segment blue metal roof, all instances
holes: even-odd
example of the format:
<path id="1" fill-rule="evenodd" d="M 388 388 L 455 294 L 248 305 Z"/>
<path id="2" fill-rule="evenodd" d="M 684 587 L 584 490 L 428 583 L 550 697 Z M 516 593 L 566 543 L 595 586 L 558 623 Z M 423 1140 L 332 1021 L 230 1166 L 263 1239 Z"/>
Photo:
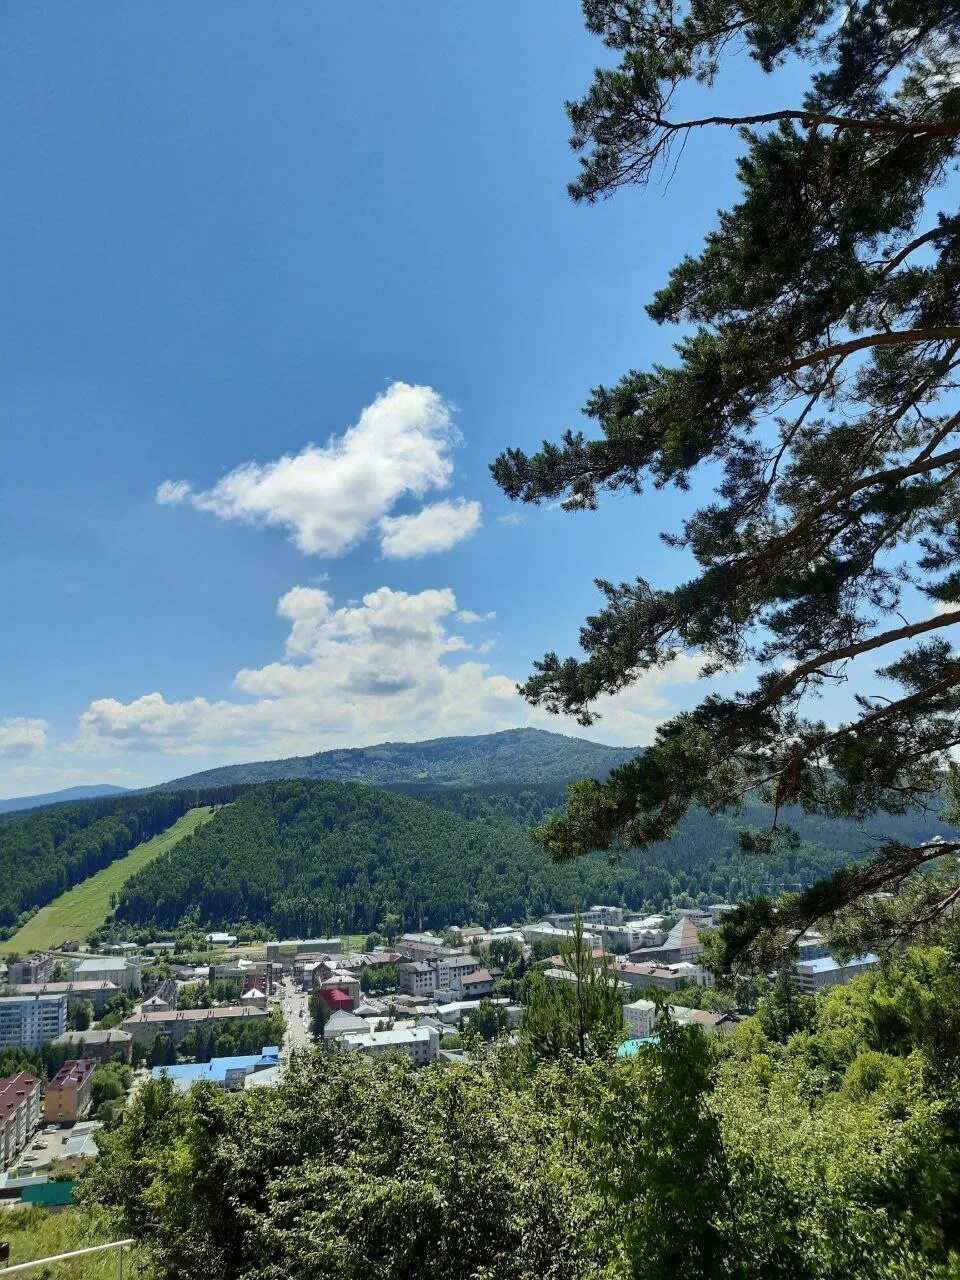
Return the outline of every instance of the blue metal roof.
<path id="1" fill-rule="evenodd" d="M 659 1037 L 655 1036 L 630 1039 L 622 1043 L 617 1050 L 617 1057 L 632 1057 L 636 1055 L 642 1047 L 652 1046 L 659 1043 Z"/>
<path id="2" fill-rule="evenodd" d="M 812 960 L 799 962 L 798 966 L 803 972 L 816 973 L 827 972 L 849 968 L 865 967 L 879 963 L 879 957 L 871 952 L 861 956 L 852 958 L 843 965 L 832 956 L 825 957 Z"/>
<path id="3" fill-rule="evenodd" d="M 228 1072 L 234 1070 L 252 1071 L 258 1068 L 266 1068 L 277 1065 L 279 1061 L 279 1049 L 274 1046 L 266 1046 L 259 1055 L 249 1055 L 214 1058 L 205 1063 L 192 1063 L 155 1067 L 152 1071 L 152 1077 L 157 1080 L 165 1074 L 172 1080 L 189 1081 L 209 1080 L 214 1083 L 224 1083 Z"/>

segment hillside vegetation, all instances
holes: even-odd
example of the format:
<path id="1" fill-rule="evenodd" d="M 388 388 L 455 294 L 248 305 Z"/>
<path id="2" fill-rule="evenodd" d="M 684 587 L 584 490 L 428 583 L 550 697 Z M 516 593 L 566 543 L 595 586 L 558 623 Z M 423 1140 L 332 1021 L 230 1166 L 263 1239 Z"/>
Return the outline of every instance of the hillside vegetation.
<path id="1" fill-rule="evenodd" d="M 134 847 L 131 851 L 41 908 L 5 944 L 7 949 L 22 953 L 45 950 L 59 946 L 68 939 L 84 940 L 93 929 L 103 924 L 112 907 L 112 901 L 127 879 L 195 830 L 213 811 L 208 806 L 190 810 L 161 833 Z"/>
<path id="2" fill-rule="evenodd" d="M 440 927 L 470 919 L 501 923 L 602 900 L 657 907 L 681 894 L 727 899 L 815 880 L 850 860 L 864 840 L 849 823 L 839 824 L 842 846 L 809 841 L 779 858 L 757 859 L 738 850 L 734 825 L 698 811 L 691 812 L 672 841 L 644 854 L 628 853 L 618 864 L 599 854 L 564 866 L 553 863 L 534 845 L 529 828 L 563 802 L 562 786 L 423 790 L 412 794 L 380 791 L 357 784 L 292 780 L 253 787 L 196 832 L 124 884 L 115 917 L 129 926 L 170 929 L 182 924 L 210 926 L 262 922 L 281 935 L 363 932 L 375 928 L 388 912 L 398 913 L 406 927 Z"/>
<path id="3" fill-rule="evenodd" d="M 636 749 L 614 747 L 535 729 L 515 729 L 487 735 L 442 738 L 414 743 L 385 743 L 369 747 L 333 750 L 311 755 L 219 767 L 164 783 L 164 790 L 263 782 L 296 777 L 336 781 L 357 781 L 380 786 L 400 783 L 465 786 L 494 783 L 569 781 L 585 777 L 605 778 L 612 769 L 636 756 Z"/>
<path id="4" fill-rule="evenodd" d="M 233 800 L 237 790 L 213 789 L 205 792 L 189 791 L 135 795 L 63 805 L 26 815 L 12 814 L 0 817 L 0 928 L 10 932 L 13 926 L 25 923 L 24 914 L 41 907 L 129 853 L 131 849 L 170 827 L 191 808 Z"/>

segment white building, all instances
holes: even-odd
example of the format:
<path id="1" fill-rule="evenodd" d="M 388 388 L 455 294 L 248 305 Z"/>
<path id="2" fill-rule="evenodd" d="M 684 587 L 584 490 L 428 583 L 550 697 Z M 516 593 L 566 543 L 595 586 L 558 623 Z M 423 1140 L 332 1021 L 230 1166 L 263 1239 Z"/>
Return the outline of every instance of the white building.
<path id="1" fill-rule="evenodd" d="M 141 973 L 139 960 L 118 956 L 83 956 L 76 959 L 71 976 L 74 982 L 112 982 L 119 988 L 129 990 L 139 987 Z"/>
<path id="2" fill-rule="evenodd" d="M 400 992 L 416 997 L 429 997 L 435 992 L 437 983 L 437 972 L 435 968 L 423 961 L 414 961 L 400 966 L 398 972 L 398 981 Z"/>
<path id="3" fill-rule="evenodd" d="M 460 989 L 462 996 L 466 999 L 480 999 L 491 995 L 493 990 L 493 978 L 488 969 L 481 968 L 460 978 Z"/>
<path id="4" fill-rule="evenodd" d="M 579 913 L 575 912 L 561 912 L 551 913 L 543 917 L 545 921 L 559 928 L 572 929 L 578 913 L 583 925 L 600 925 L 611 926 L 622 925 L 624 918 L 624 909 L 619 906 L 600 904 L 595 905 Z"/>
<path id="5" fill-rule="evenodd" d="M 205 934 L 205 941 L 208 945 L 215 946 L 235 946 L 238 940 L 236 936 L 226 932 L 213 932 Z"/>
<path id="6" fill-rule="evenodd" d="M 680 1006 L 668 1005 L 667 1009 L 671 1020 L 684 1027 L 699 1026 L 708 1035 L 719 1034 L 728 1031 L 735 1023 L 731 1016 Z M 638 1000 L 624 1006 L 624 1023 L 632 1039 L 642 1039 L 655 1033 L 656 1006 L 652 1000 Z"/>
<path id="7" fill-rule="evenodd" d="M 0 1048 L 38 1048 L 62 1035 L 66 1028 L 67 995 L 62 993 L 57 995 L 16 996 L 0 997 Z"/>
<path id="8" fill-rule="evenodd" d="M 416 1026 L 382 1031 L 369 1031 L 365 1033 L 345 1033 L 337 1043 L 343 1050 L 363 1053 L 371 1057 L 400 1053 L 410 1055 L 415 1066 L 424 1066 L 434 1061 L 439 1050 L 440 1036 L 436 1029 L 431 1026 Z"/>
<path id="9" fill-rule="evenodd" d="M 530 945 L 538 941 L 546 941 L 555 947 L 565 943 L 573 943 L 574 933 L 572 929 L 558 927 L 545 920 L 534 924 L 523 926 L 522 931 L 523 940 Z M 583 931 L 583 938 L 584 944 L 591 947 L 598 945 L 600 940 L 599 936 L 591 932 Z"/>
<path id="10" fill-rule="evenodd" d="M 478 972 L 481 968 L 481 961 L 473 955 L 456 955 L 442 958 L 436 962 L 436 989 L 450 992 L 457 996 L 461 994 L 463 989 L 462 984 L 464 978 Z"/>
<path id="11" fill-rule="evenodd" d="M 854 957 L 843 965 L 831 956 L 798 962 L 795 967 L 795 985 L 800 994 L 813 994 L 827 987 L 844 984 L 879 963 L 879 958 L 874 954 L 868 953 L 862 956 Z"/>

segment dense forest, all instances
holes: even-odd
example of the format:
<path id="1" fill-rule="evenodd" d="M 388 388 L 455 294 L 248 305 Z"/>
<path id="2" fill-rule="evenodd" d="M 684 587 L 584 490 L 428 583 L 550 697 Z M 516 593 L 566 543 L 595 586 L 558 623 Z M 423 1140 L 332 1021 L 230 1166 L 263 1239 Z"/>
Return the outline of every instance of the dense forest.
<path id="1" fill-rule="evenodd" d="M 398 783 L 462 786 L 495 783 L 568 781 L 586 777 L 601 778 L 636 755 L 636 749 L 619 748 L 535 729 L 515 729 L 487 735 L 448 737 L 413 743 L 384 743 L 372 747 L 331 750 L 307 756 L 223 766 L 164 783 L 164 790 L 252 783 L 292 778 L 365 782 L 379 787 Z"/>
<path id="2" fill-rule="evenodd" d="M 535 1060 L 504 1044 L 461 1065 L 415 1071 L 409 1063 L 318 1052 L 298 1054 L 279 1088 L 232 1094 L 204 1085 L 179 1095 L 168 1081 L 148 1082 L 118 1127 L 102 1135 L 101 1158 L 84 1173 L 79 1197 L 90 1210 L 107 1209 L 117 1234 L 140 1238 L 158 1279 L 205 1274 L 229 1280 L 428 1275 L 550 1280 L 850 1280 L 950 1280 L 960 1260 L 960 1203 L 957 1174 L 958 955 L 953 945 L 904 953 L 883 970 L 812 999 L 792 997 L 788 983 L 762 999 L 756 1016 L 716 1039 L 661 1022 L 659 1042 L 628 1058 L 596 1053 Z"/>
<path id="3" fill-rule="evenodd" d="M 373 930 L 388 913 L 398 913 L 405 927 L 440 927 L 469 920 L 508 922 L 602 900 L 655 909 L 682 897 L 726 900 L 811 883 L 863 852 L 871 841 L 851 824 L 819 820 L 798 847 L 777 857 L 757 858 L 739 851 L 735 823 L 692 810 L 672 840 L 640 855 L 628 853 L 619 863 L 599 854 L 567 865 L 554 865 L 533 843 L 528 829 L 562 803 L 565 790 L 557 785 L 418 790 L 414 794 L 380 791 L 356 784 L 292 780 L 253 787 L 198 831 L 129 880 L 121 893 L 115 917 L 123 925 L 170 929 L 182 924 L 209 926 L 264 923 L 281 936 Z M 930 824 L 915 820 L 930 835 Z"/>
<path id="4" fill-rule="evenodd" d="M 199 793 L 195 791 L 123 796 L 61 805 L 24 815 L 13 814 L 0 817 L 0 928 L 12 927 L 23 913 L 43 905 L 129 852 L 134 846 L 166 829 L 189 809 L 201 804 L 220 804 L 233 799 L 238 789 L 221 788 Z"/>

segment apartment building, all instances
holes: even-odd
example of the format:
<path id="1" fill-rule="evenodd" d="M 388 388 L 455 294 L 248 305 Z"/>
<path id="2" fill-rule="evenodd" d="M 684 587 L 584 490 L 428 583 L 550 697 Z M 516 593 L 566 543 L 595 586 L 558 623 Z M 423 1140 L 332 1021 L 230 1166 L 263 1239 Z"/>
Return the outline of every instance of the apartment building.
<path id="1" fill-rule="evenodd" d="M 492 994 L 494 982 L 494 978 L 490 971 L 484 968 L 480 968 L 471 973 L 461 977 L 460 984 L 460 993 L 465 1000 L 482 999 Z"/>
<path id="2" fill-rule="evenodd" d="M 435 967 L 423 961 L 414 961 L 400 965 L 398 972 L 398 982 L 399 988 L 402 993 L 416 997 L 428 997 L 434 994 L 437 984 L 437 972 Z"/>
<path id="3" fill-rule="evenodd" d="M 595 905 L 579 913 L 573 912 L 561 912 L 548 914 L 543 919 L 558 928 L 572 929 L 578 913 L 583 924 L 593 926 L 597 925 L 610 926 L 617 926 L 623 924 L 625 912 L 623 908 L 619 906 L 600 904 Z"/>
<path id="4" fill-rule="evenodd" d="M 119 987 L 111 981 L 67 981 L 65 982 L 50 982 L 34 984 L 19 984 L 13 988 L 14 994 L 21 996 L 65 995 L 69 1001 L 89 1001 L 92 1006 L 95 1017 L 99 1017 L 108 1001 L 119 993 Z"/>
<path id="5" fill-rule="evenodd" d="M 738 1020 L 736 1015 L 722 1014 L 679 1006 L 668 1005 L 667 1009 L 671 1020 L 684 1027 L 699 1026 L 708 1035 L 721 1034 L 731 1030 Z M 653 1034 L 657 1015 L 657 1008 L 654 1001 L 640 999 L 624 1006 L 624 1024 L 633 1039 L 643 1039 Z"/>
<path id="6" fill-rule="evenodd" d="M 50 952 L 41 952 L 24 956 L 10 964 L 8 970 L 8 982 L 13 985 L 43 983 L 48 981 L 52 972 L 54 964 L 54 958 Z"/>
<path id="7" fill-rule="evenodd" d="M 450 992 L 459 997 L 462 992 L 462 982 L 465 977 L 475 973 L 482 967 L 479 959 L 472 955 L 461 954 L 442 958 L 438 961 L 436 967 L 436 989 Z"/>
<path id="8" fill-rule="evenodd" d="M 20 1048 L 35 1049 L 55 1039 L 66 1030 L 67 995 L 57 994 L 0 997 L 0 1048 Z"/>
<path id="9" fill-rule="evenodd" d="M 106 1030 L 90 1029 L 83 1031 L 69 1031 L 58 1037 L 53 1043 L 70 1047 L 87 1058 L 92 1058 L 102 1062 L 118 1060 L 129 1063 L 132 1057 L 132 1047 L 133 1039 L 130 1033 L 115 1028 Z"/>
<path id="10" fill-rule="evenodd" d="M 13 1076 L 0 1080 L 0 1157 L 5 1168 L 12 1163 L 27 1144 L 37 1127 L 40 1115 L 40 1094 L 41 1088 L 39 1079 L 26 1072 L 20 1072 Z"/>
<path id="11" fill-rule="evenodd" d="M 365 1033 L 347 1033 L 333 1043 L 345 1051 L 359 1052 L 371 1057 L 400 1053 L 410 1055 L 415 1066 L 426 1066 L 435 1059 L 439 1051 L 440 1037 L 438 1032 L 433 1026 L 420 1026 L 383 1031 L 369 1031 Z"/>
<path id="12" fill-rule="evenodd" d="M 269 1015 L 268 1010 L 238 1006 L 223 1006 L 206 1009 L 176 1010 L 165 1012 L 133 1014 L 122 1023 L 122 1028 L 140 1043 L 151 1043 L 157 1035 L 169 1036 L 175 1045 L 201 1026 L 212 1026 L 220 1030 L 243 1023 L 266 1019 Z"/>
<path id="13" fill-rule="evenodd" d="M 825 988 L 843 984 L 860 975 L 879 963 L 879 957 L 870 952 L 842 964 L 831 956 L 798 962 L 795 967 L 795 987 L 800 994 L 813 994 Z"/>
<path id="14" fill-rule="evenodd" d="M 97 1063 L 90 1059 L 67 1061 L 49 1083 L 45 1091 L 43 1105 L 45 1124 L 75 1124 L 89 1110 L 92 1076 Z"/>

